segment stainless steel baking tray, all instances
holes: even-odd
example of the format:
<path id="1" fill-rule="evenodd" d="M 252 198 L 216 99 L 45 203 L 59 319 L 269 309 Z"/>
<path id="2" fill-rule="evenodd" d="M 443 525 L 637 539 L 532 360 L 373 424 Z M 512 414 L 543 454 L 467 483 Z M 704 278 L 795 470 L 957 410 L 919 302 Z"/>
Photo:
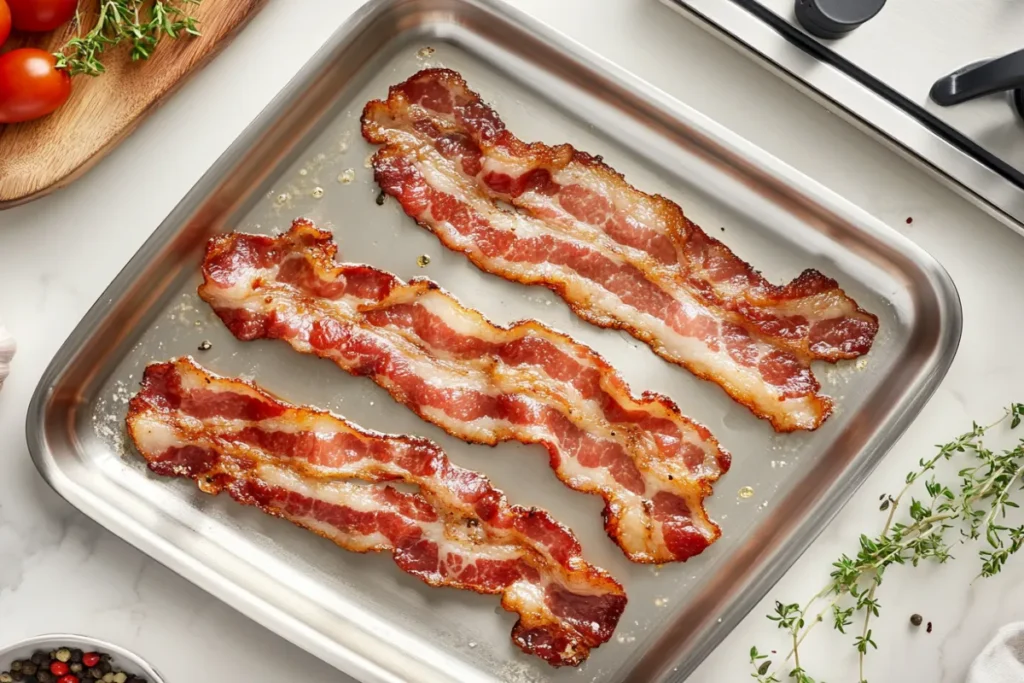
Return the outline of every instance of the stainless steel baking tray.
<path id="1" fill-rule="evenodd" d="M 369 681 L 567 681 L 678 680 L 686 676 L 785 571 L 860 484 L 932 393 L 954 356 L 962 318 L 954 287 L 938 263 L 896 232 L 697 113 L 492 0 L 383 0 L 371 3 L 349 21 L 193 189 L 121 273 L 65 344 L 43 378 L 29 411 L 27 429 L 33 457 L 45 479 L 71 503 L 131 543 L 265 625 L 357 678 Z M 668 364 L 625 335 L 584 325 L 556 297 L 481 273 L 413 224 L 390 199 L 380 207 L 357 122 L 363 103 L 427 64 L 458 68 L 522 137 L 572 144 L 602 154 L 637 186 L 673 197 L 697 221 L 778 282 L 812 266 L 838 278 L 849 293 L 881 317 L 881 332 L 871 354 L 857 363 L 816 368 L 839 410 L 817 434 L 778 436 L 715 388 Z M 407 277 L 426 274 L 498 322 L 536 316 L 598 349 L 624 373 L 635 390 L 654 389 L 671 395 L 686 413 L 706 423 L 735 455 L 733 469 L 718 485 L 709 508 L 725 531 L 717 545 L 687 564 L 651 568 L 628 563 L 601 530 L 598 499 L 563 489 L 548 470 L 542 449 L 509 444 L 491 448 L 463 444 L 420 420 L 372 384 L 273 342 L 238 343 L 195 296 L 202 247 L 209 236 L 229 229 L 280 230 L 299 214 L 334 228 L 346 260 L 369 262 Z M 631 600 L 614 640 L 596 651 L 581 671 L 554 670 L 517 653 L 508 638 L 513 619 L 489 596 L 429 588 L 394 568 L 388 557 L 349 554 L 308 533 L 226 500 L 200 494 L 187 482 L 153 478 L 124 444 L 122 418 L 145 363 L 189 353 L 219 373 L 251 377 L 288 400 L 329 407 L 370 428 L 429 436 L 443 445 L 456 463 L 486 472 L 515 502 L 545 506 L 577 532 L 591 560 L 611 570 L 626 586 Z M 736 495 L 747 485 L 755 491 L 749 499 Z M 424 269 L 416 264 L 421 253 L 432 259 Z M 211 340 L 212 350 L 196 351 L 201 340 Z"/>

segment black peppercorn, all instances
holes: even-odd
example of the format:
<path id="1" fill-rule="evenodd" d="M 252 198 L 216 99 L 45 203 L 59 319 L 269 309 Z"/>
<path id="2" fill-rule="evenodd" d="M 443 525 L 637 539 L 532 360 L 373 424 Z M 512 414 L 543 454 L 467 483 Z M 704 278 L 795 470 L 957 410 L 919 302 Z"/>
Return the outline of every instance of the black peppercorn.
<path id="1" fill-rule="evenodd" d="M 80 649 L 72 649 L 71 654 L 70 661 L 76 663 L 81 662 L 84 652 Z"/>
<path id="2" fill-rule="evenodd" d="M 37 673 L 36 677 L 39 683 L 52 683 L 56 680 L 52 673 L 45 669 L 41 669 Z"/>
<path id="3" fill-rule="evenodd" d="M 22 671 L 23 661 L 19 660 L 14 660 L 10 666 L 10 671 L 13 672 Z"/>
<path id="4" fill-rule="evenodd" d="M 24 674 L 19 671 L 12 671 L 10 674 L 13 681 L 18 682 L 18 683 L 22 682 L 24 678 Z"/>
<path id="5" fill-rule="evenodd" d="M 910 621 L 913 626 L 920 626 L 923 622 L 923 617 L 919 614 L 914 613 L 910 618 Z"/>
<path id="6" fill-rule="evenodd" d="M 38 666 L 29 660 L 22 663 L 22 671 L 27 675 L 35 676 L 38 670 Z"/>
<path id="7" fill-rule="evenodd" d="M 38 683 L 38 681 L 36 677 L 32 675 L 26 675 L 24 678 L 22 683 Z"/>
<path id="8" fill-rule="evenodd" d="M 96 680 L 101 679 L 104 675 L 102 670 L 98 667 L 91 667 L 87 673 L 89 677 Z"/>
<path id="9" fill-rule="evenodd" d="M 106 659 L 101 659 L 101 660 L 98 666 L 101 671 L 104 675 L 112 672 L 112 668 L 108 658 Z"/>

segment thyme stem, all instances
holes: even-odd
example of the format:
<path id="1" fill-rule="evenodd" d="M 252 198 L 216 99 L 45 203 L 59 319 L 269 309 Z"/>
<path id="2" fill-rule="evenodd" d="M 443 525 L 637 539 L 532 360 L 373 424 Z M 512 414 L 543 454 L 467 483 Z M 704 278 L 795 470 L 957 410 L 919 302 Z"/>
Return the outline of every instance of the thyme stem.
<path id="1" fill-rule="evenodd" d="M 183 35 L 200 36 L 196 19 L 187 12 L 189 6 L 198 5 L 202 0 L 102 0 L 95 23 L 89 31 L 68 41 L 60 51 L 55 53 L 58 68 L 67 69 L 71 75 L 85 74 L 95 76 L 106 72 L 101 57 L 107 49 L 125 43 L 131 45 L 131 59 L 135 61 L 148 59 L 164 36 L 174 40 Z M 82 27 L 81 16 L 76 13 L 76 25 L 80 33 Z"/>
<path id="2" fill-rule="evenodd" d="M 932 458 L 919 460 L 918 469 L 908 474 L 898 496 L 881 496 L 881 510 L 889 512 L 878 537 L 860 536 L 860 551 L 852 558 L 844 554 L 834 563 L 830 581 L 804 604 L 775 602 L 775 612 L 767 617 L 790 636 L 791 651 L 777 664 L 751 647 L 752 678 L 761 683 L 779 683 L 784 669 L 789 668 L 787 678 L 795 683 L 816 683 L 801 665 L 800 646 L 830 610 L 834 628 L 844 635 L 855 613 L 863 613 L 863 623 L 853 643 L 858 652 L 859 683 L 866 683 L 865 660 L 869 648 L 877 649 L 870 626 L 880 607 L 876 597 L 887 568 L 895 563 L 916 565 L 928 559 L 942 564 L 952 558 L 951 551 L 956 544 L 985 537 L 988 547 L 979 551 L 982 578 L 998 573 L 1010 557 L 1024 546 L 1024 525 L 1015 528 L 1002 523 L 1009 509 L 1019 507 L 1010 494 L 1020 489 L 1024 471 L 1024 438 L 1012 448 L 998 453 L 985 448 L 983 438 L 987 432 L 1008 419 L 1013 430 L 1024 420 L 1024 404 L 1012 404 L 1000 419 L 987 426 L 973 425 L 971 430 L 942 446 Z M 976 460 L 959 471 L 958 491 L 939 483 L 933 473 L 940 463 L 966 457 Z M 929 473 L 923 484 L 928 496 L 922 500 L 910 498 L 908 508 L 905 500 L 912 489 Z M 807 614 L 823 599 L 828 602 L 808 623 Z M 897 511 L 909 513 L 910 523 L 897 522 Z M 960 537 L 953 540 L 946 538 L 951 529 L 957 529 Z"/>

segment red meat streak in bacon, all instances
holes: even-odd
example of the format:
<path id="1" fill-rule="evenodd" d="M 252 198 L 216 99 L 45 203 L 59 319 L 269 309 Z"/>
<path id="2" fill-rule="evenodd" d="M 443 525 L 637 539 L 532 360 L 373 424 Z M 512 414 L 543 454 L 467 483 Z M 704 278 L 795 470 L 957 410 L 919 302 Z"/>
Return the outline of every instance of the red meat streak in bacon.
<path id="1" fill-rule="evenodd" d="M 570 487 L 605 497 L 605 529 L 633 561 L 658 563 L 686 559 L 702 551 L 721 534 L 702 507 L 712 482 L 729 467 L 730 458 L 706 429 L 682 416 L 670 399 L 649 393 L 636 400 L 620 377 L 595 352 L 533 321 L 499 328 L 423 279 L 406 284 L 392 275 L 363 265 L 334 264 L 336 246 L 328 234 L 298 220 L 289 233 L 276 238 L 235 233 L 212 240 L 203 267 L 205 279 L 199 293 L 239 339 L 281 338 L 298 350 L 327 357 L 349 372 L 370 377 L 418 414 L 465 441 L 493 444 L 506 439 L 545 445 L 557 475 Z M 599 411 L 596 417 L 566 397 L 570 390 Z M 450 324 L 469 320 L 477 336 L 456 331 Z M 528 371 L 509 387 L 503 378 L 518 370 Z M 463 379 L 462 372 L 476 373 L 485 386 Z M 441 385 L 430 381 L 433 372 L 449 372 Z M 496 426 L 476 429 L 477 420 L 496 420 Z"/>
<path id="2" fill-rule="evenodd" d="M 831 400 L 817 394 L 819 386 L 810 371 L 809 361 L 852 358 L 867 352 L 878 329 L 877 318 L 859 308 L 832 280 L 810 269 L 785 287 L 775 287 L 718 241 L 687 219 L 679 207 L 664 198 L 641 193 L 599 159 L 565 145 L 555 147 L 519 141 L 454 71 L 432 69 L 421 72 L 391 89 L 387 102 L 370 101 L 363 114 L 363 133 L 369 142 L 386 145 L 375 157 L 375 174 L 384 191 L 398 198 L 406 212 L 437 234 L 447 246 L 467 254 L 480 268 L 514 280 L 548 286 L 564 297 L 578 314 L 597 325 L 623 327 L 668 359 L 722 385 L 731 396 L 782 431 L 817 428 L 831 411 Z M 624 305 L 664 321 L 677 334 L 702 340 L 713 352 L 725 347 L 732 363 L 758 370 L 769 397 L 754 396 L 723 373 L 670 350 L 654 330 L 642 328 L 589 297 L 577 295 L 559 275 L 529 270 L 529 264 L 554 263 L 618 296 Z M 552 229 L 546 235 L 521 236 L 496 226 L 470 203 L 482 197 L 491 202 L 488 215 L 501 215 L 494 201 L 510 202 L 525 215 Z M 461 177 L 460 196 L 442 190 L 423 177 L 422 166 L 438 167 L 421 153 L 431 146 L 454 165 L 445 169 Z M 782 401 L 802 397 L 799 416 Z M 693 303 L 705 309 L 694 316 Z"/>
<path id="3" fill-rule="evenodd" d="M 511 638 L 521 649 L 556 666 L 581 664 L 592 650 L 610 638 L 627 602 L 622 587 L 603 570 L 587 563 L 573 534 L 540 509 L 514 506 L 480 474 L 454 466 L 439 447 L 424 439 L 367 432 L 330 413 L 287 404 L 247 383 L 215 376 L 186 358 L 147 367 L 140 392 L 130 402 L 127 423 L 130 436 L 155 474 L 191 478 L 207 493 L 225 491 L 238 502 L 291 521 L 356 552 L 390 552 L 399 568 L 429 584 L 502 595 L 502 607 L 519 615 Z M 284 487 L 265 475 L 282 471 L 302 484 Z M 406 493 L 385 483 L 398 480 L 418 487 L 418 493 Z M 339 488 L 354 479 L 368 483 L 362 487 Z"/>

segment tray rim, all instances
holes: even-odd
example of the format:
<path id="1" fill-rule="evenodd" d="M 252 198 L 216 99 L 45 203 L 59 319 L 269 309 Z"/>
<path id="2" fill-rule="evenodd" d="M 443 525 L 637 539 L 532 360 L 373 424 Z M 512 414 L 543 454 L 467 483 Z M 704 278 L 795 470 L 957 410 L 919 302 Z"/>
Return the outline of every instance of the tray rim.
<path id="1" fill-rule="evenodd" d="M 759 575 L 749 578 L 722 608 L 721 619 L 679 649 L 672 657 L 677 666 L 660 666 L 658 679 L 684 680 L 790 568 L 852 496 L 931 397 L 953 361 L 962 331 L 962 307 L 953 281 L 938 262 L 909 239 L 856 206 L 717 123 L 586 48 L 570 40 L 500 0 L 444 0 L 466 9 L 483 9 L 529 32 L 576 64 L 635 96 L 641 102 L 680 116 L 700 135 L 747 159 L 755 159 L 759 170 L 769 170 L 782 182 L 829 211 L 853 221 L 862 232 L 885 243 L 916 266 L 936 298 L 940 321 L 933 349 L 922 364 L 923 377 L 893 405 L 886 420 L 838 477 L 829 483 L 830 493 L 808 510 L 805 519 L 789 531 L 785 542 L 761 563 Z M 379 16 L 403 5 L 430 5 L 428 0 L 373 0 L 355 11 L 231 144 L 131 258 L 68 337 L 43 374 L 30 403 L 26 420 L 26 435 L 31 457 L 44 480 L 69 503 L 154 559 L 266 627 L 361 681 L 402 681 L 361 654 L 329 638 L 198 561 L 197 557 L 176 551 L 174 546 L 92 493 L 77 486 L 57 465 L 46 441 L 48 414 L 54 388 L 73 365 L 77 355 L 105 318 L 113 301 L 150 261 L 208 193 L 208 186 L 242 160 L 255 141 L 275 124 L 293 97 L 304 90 L 331 58 L 332 54 Z M 321 653 L 340 648 L 346 657 L 342 664 Z"/>

